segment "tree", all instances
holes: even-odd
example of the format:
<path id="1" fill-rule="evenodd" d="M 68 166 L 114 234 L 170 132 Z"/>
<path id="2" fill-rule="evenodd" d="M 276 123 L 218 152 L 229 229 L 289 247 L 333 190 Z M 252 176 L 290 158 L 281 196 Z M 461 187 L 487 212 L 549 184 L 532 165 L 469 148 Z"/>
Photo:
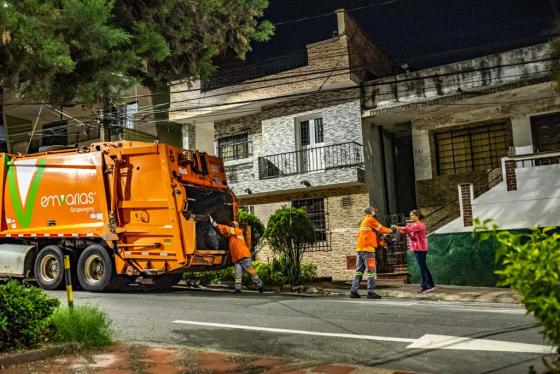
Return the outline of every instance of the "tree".
<path id="1" fill-rule="evenodd" d="M 274 29 L 268 21 L 257 21 L 268 4 L 267 0 L 64 0 L 57 1 L 22 0 L 0 0 L 0 83 L 3 88 L 16 88 L 21 98 L 45 101 L 59 105 L 66 105 L 78 101 L 89 105 L 101 103 L 105 104 L 118 98 L 123 90 L 139 83 L 151 89 L 161 105 L 156 112 L 160 121 L 166 118 L 169 105 L 169 82 L 179 79 L 204 79 L 215 70 L 213 60 L 218 54 L 233 51 L 242 59 L 253 41 L 268 40 Z"/>
<path id="2" fill-rule="evenodd" d="M 239 210 L 238 219 L 240 225 L 248 225 L 251 229 L 251 250 L 254 260 L 262 243 L 261 240 L 264 234 L 265 228 L 259 218 L 252 214 L 244 210 Z"/>
<path id="3" fill-rule="evenodd" d="M 312 243 L 315 241 L 315 230 L 307 212 L 303 209 L 284 206 L 276 211 L 270 218 L 264 235 L 274 252 L 278 254 L 283 258 L 285 262 L 288 280 L 293 285 L 301 282 L 301 263 L 304 254 Z"/>

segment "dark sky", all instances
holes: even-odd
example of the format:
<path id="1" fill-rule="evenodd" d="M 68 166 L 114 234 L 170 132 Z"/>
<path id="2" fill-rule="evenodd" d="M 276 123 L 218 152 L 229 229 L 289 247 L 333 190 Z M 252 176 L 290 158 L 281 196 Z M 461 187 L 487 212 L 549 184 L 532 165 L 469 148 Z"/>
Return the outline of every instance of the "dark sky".
<path id="1" fill-rule="evenodd" d="M 552 34 L 553 21 L 560 11 L 560 0 L 396 0 L 392 3 L 377 5 L 391 0 L 271 0 L 264 17 L 275 23 L 288 22 L 277 25 L 276 34 L 269 42 L 254 45 L 253 50 L 247 57 L 249 61 L 258 61 L 303 50 L 306 44 L 329 38 L 336 29 L 336 18 L 334 13 L 327 16 L 296 22 L 290 22 L 303 17 L 313 17 L 334 12 L 338 8 L 346 8 L 368 34 L 373 42 L 381 48 L 399 64 L 408 63 L 411 69 L 420 69 L 525 46 L 549 40 Z M 363 6 L 367 8 L 352 10 Z"/>

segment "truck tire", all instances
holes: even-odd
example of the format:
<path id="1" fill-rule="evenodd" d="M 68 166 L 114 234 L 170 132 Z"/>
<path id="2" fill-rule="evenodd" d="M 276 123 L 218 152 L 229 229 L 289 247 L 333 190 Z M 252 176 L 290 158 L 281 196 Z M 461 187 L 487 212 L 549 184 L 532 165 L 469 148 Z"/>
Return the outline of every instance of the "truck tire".
<path id="1" fill-rule="evenodd" d="M 165 291 L 170 289 L 179 282 L 182 278 L 183 274 L 181 273 L 174 273 L 170 274 L 165 274 L 152 277 L 154 283 L 153 290 L 158 291 Z"/>
<path id="2" fill-rule="evenodd" d="M 36 258 L 34 266 L 34 272 L 37 283 L 42 289 L 51 290 L 61 289 L 64 284 L 64 266 L 62 249 L 58 246 L 54 245 L 48 245 L 40 250 Z"/>
<path id="3" fill-rule="evenodd" d="M 108 251 L 105 247 L 95 244 L 94 244 L 87 247 L 81 254 L 78 260 L 77 273 L 78 280 L 83 290 L 93 292 L 100 292 L 106 290 L 115 278 L 114 271 L 113 261 Z"/>

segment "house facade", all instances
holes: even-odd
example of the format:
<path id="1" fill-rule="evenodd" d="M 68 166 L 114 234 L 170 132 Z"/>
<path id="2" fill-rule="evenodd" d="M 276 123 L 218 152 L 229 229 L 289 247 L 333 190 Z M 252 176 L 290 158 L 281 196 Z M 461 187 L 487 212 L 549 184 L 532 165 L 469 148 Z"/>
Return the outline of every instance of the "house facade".
<path id="1" fill-rule="evenodd" d="M 430 234 L 429 239 L 433 272 L 437 282 L 494 286 L 494 249 L 472 241 L 474 219 L 490 219 L 502 229 L 521 230 L 536 226 L 560 226 L 560 220 L 557 213 L 560 208 L 560 101 L 550 73 L 550 52 L 548 44 L 540 44 L 456 63 L 397 75 L 365 83 L 363 101 L 364 124 L 387 131 L 398 128 L 408 133 L 412 140 L 414 187 L 417 204 L 427 217 Z M 396 196 L 391 191 L 398 190 L 399 186 L 392 187 L 389 183 L 389 196 Z"/>
<path id="2" fill-rule="evenodd" d="M 172 120 L 183 124 L 183 143 L 186 148 L 196 148 L 223 157 L 231 188 L 236 194 L 241 205 L 255 214 L 266 224 L 270 216 L 279 208 L 285 205 L 304 208 L 308 212 L 316 230 L 316 241 L 303 260 L 316 263 L 319 277 L 330 277 L 335 280 L 346 280 L 352 276 L 352 266 L 348 266 L 348 257 L 354 257 L 354 246 L 357 228 L 364 209 L 371 201 L 366 181 L 369 177 L 368 150 L 364 150 L 360 83 L 369 77 L 380 77 L 397 72 L 399 68 L 368 40 L 355 21 L 342 9 L 332 16 L 334 37 L 307 45 L 301 61 L 298 53 L 274 60 L 274 66 L 254 66 L 218 73 L 218 79 L 208 83 L 178 84 L 172 88 Z M 263 260 L 272 260 L 273 255 L 266 247 L 258 256 Z M 272 71 L 269 75 L 254 77 L 250 72 Z M 236 79 L 240 71 L 247 72 L 243 77 L 252 79 Z"/>

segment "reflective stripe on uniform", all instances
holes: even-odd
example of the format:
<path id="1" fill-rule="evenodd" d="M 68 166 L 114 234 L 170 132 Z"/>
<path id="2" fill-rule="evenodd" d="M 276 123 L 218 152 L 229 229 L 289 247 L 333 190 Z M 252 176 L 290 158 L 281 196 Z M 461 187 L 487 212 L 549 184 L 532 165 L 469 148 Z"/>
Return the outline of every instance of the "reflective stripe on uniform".
<path id="1" fill-rule="evenodd" d="M 372 228 L 368 226 L 362 226 L 358 229 L 361 231 L 372 231 Z"/>
<path id="2" fill-rule="evenodd" d="M 382 228 L 382 224 L 378 224 L 377 229 L 378 230 L 380 230 Z"/>
<path id="3" fill-rule="evenodd" d="M 235 282 L 235 284 L 241 284 L 242 280 L 240 279 L 236 279 Z"/>
<path id="4" fill-rule="evenodd" d="M 359 276 L 363 275 L 363 272 L 355 272 L 355 275 L 361 275 Z"/>
<path id="5" fill-rule="evenodd" d="M 236 237 L 241 240 L 244 241 L 244 239 L 245 239 L 243 235 L 237 235 Z"/>
<path id="6" fill-rule="evenodd" d="M 229 228 L 229 232 L 232 236 L 233 235 L 235 234 L 234 229 L 235 228 L 231 227 Z"/>

